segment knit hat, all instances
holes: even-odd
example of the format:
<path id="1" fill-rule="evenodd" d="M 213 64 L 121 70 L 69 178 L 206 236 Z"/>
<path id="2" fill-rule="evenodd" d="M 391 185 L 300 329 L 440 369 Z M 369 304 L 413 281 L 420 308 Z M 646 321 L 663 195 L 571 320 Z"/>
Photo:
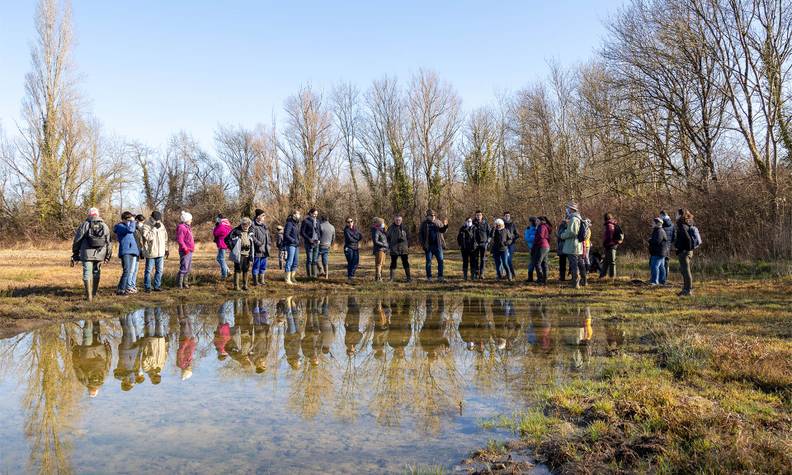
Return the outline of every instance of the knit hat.
<path id="1" fill-rule="evenodd" d="M 93 207 L 88 210 L 88 217 L 97 217 L 99 216 L 99 212 L 98 208 Z"/>
<path id="2" fill-rule="evenodd" d="M 160 221 L 162 219 L 162 215 L 161 212 L 157 211 L 153 211 L 151 214 L 151 218 L 156 221 Z"/>
<path id="3" fill-rule="evenodd" d="M 256 209 L 254 215 L 255 218 L 257 218 L 261 215 L 265 213 L 264 210 L 260 209 Z"/>
<path id="4" fill-rule="evenodd" d="M 193 218 L 192 214 L 186 211 L 182 211 L 180 215 L 180 220 L 182 223 L 186 223 L 191 222 Z"/>

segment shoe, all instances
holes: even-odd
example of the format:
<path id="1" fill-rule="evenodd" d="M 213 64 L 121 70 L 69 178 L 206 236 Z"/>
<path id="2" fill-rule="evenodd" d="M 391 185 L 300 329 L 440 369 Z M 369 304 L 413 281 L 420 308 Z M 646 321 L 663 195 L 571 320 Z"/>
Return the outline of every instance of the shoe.
<path id="1" fill-rule="evenodd" d="M 252 286 L 254 286 L 254 287 L 258 285 L 258 274 L 253 274 L 252 277 Z"/>
<path id="2" fill-rule="evenodd" d="M 242 290 L 247 291 L 248 289 L 248 274 L 247 272 L 243 272 L 242 275 Z"/>
<path id="3" fill-rule="evenodd" d="M 233 276 L 234 288 L 235 291 L 240 291 L 240 275 L 238 272 L 234 272 Z"/>
<path id="4" fill-rule="evenodd" d="M 136 288 L 132 287 L 130 288 L 128 288 L 127 291 L 128 294 L 134 294 L 138 293 L 138 290 Z"/>
<path id="5" fill-rule="evenodd" d="M 156 292 L 160 292 L 164 289 L 158 287 L 157 288 L 153 288 L 152 291 Z"/>
<path id="6" fill-rule="evenodd" d="M 149 288 L 145 288 L 144 291 L 144 293 L 150 293 L 151 291 L 151 289 Z"/>
<path id="7" fill-rule="evenodd" d="M 292 279 L 294 272 L 286 272 L 285 275 L 285 282 L 289 285 L 294 285 L 295 283 Z"/>
<path id="8" fill-rule="evenodd" d="M 188 273 L 184 275 L 183 284 L 183 288 L 188 289 L 186 288 L 190 288 L 189 279 L 190 281 L 190 273 Z"/>

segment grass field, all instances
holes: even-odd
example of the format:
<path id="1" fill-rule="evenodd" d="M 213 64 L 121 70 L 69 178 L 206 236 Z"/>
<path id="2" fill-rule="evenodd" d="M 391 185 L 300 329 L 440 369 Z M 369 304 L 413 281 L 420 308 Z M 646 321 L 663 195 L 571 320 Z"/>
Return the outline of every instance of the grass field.
<path id="1" fill-rule="evenodd" d="M 570 382 L 540 389 L 526 396 L 534 401 L 529 412 L 502 416 L 484 425 L 511 428 L 519 438 L 514 444 L 527 446 L 556 472 L 568 473 L 647 472 L 672 473 L 717 472 L 792 473 L 792 286 L 788 263 L 696 262 L 695 296 L 677 299 L 679 276 L 672 271 L 672 286 L 653 289 L 639 282 L 648 278 L 645 258 L 623 258 L 619 264 L 620 278 L 613 282 L 593 280 L 586 289 L 575 290 L 554 281 L 544 287 L 525 284 L 527 255 L 517 255 L 518 277 L 517 282 L 462 282 L 459 255 L 449 251 L 446 260 L 447 283 L 426 283 L 423 278 L 423 258 L 416 254 L 412 259 L 414 283 L 406 284 L 399 269 L 396 282 L 373 283 L 373 258 L 363 250 L 358 280 L 353 286 L 346 283 L 342 253 L 332 254 L 330 278 L 287 288 L 280 271 L 269 271 L 267 286 L 250 289 L 250 295 L 272 295 L 310 291 L 367 293 L 433 291 L 543 299 L 550 304 L 583 303 L 606 312 L 611 318 L 634 322 L 639 330 L 618 354 L 593 355 L 596 362 Z M 47 249 L 8 249 L 0 251 L 0 335 L 7 335 L 54 320 L 113 316 L 131 307 L 189 300 L 198 301 L 235 296 L 230 281 L 218 282 L 212 247 L 199 247 L 194 259 L 195 284 L 189 289 L 121 297 L 112 294 L 121 270 L 117 258 L 105 267 L 99 298 L 91 305 L 81 300 L 81 269 L 68 267 L 69 246 L 51 246 Z M 172 286 L 178 263 L 173 257 L 166 263 L 165 286 Z M 299 276 L 304 275 L 301 261 Z"/>

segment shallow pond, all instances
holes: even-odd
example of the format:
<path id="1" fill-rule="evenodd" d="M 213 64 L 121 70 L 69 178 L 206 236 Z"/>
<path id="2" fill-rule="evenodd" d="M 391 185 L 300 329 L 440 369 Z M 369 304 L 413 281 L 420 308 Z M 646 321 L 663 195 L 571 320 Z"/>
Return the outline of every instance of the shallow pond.
<path id="1" fill-rule="evenodd" d="M 328 295 L 311 298 L 300 297 L 233 300 L 211 306 L 188 303 L 170 308 L 144 308 L 113 320 L 73 322 L 54 325 L 0 341 L 0 473 L 71 471 L 79 473 L 402 473 L 410 466 L 442 465 L 450 468 L 492 438 L 509 438 L 509 434 L 481 429 L 482 420 L 526 408 L 528 391 L 584 372 L 592 354 L 606 354 L 622 343 L 624 333 L 616 323 L 580 304 L 556 308 L 532 301 L 433 295 L 366 297 Z"/>

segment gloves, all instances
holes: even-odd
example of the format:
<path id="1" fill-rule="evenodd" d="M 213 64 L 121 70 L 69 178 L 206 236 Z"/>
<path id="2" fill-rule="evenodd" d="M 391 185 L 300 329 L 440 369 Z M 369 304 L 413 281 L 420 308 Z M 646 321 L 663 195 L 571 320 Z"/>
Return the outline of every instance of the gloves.
<path id="1" fill-rule="evenodd" d="M 154 227 L 158 229 L 162 226 L 160 222 L 156 222 L 154 225 Z"/>

